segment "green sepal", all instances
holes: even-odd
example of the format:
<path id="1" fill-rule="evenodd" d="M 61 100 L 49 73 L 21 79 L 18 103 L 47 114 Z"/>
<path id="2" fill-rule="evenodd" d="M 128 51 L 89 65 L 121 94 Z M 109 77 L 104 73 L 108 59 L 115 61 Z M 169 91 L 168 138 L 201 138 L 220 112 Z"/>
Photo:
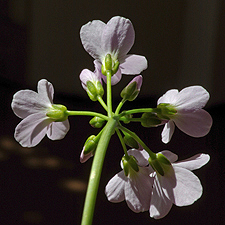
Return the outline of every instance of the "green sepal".
<path id="1" fill-rule="evenodd" d="M 132 156 L 123 156 L 122 158 L 123 168 L 125 175 L 126 176 L 127 176 L 133 173 L 134 171 L 137 172 L 139 171 L 139 168 L 137 164 L 137 161 L 134 156 L 130 155 Z"/>
<path id="2" fill-rule="evenodd" d="M 139 149 L 139 145 L 137 141 L 131 136 L 127 133 L 125 133 L 124 138 L 125 144 L 132 148 Z"/>
<path id="3" fill-rule="evenodd" d="M 173 105 L 166 103 L 162 103 L 156 106 L 158 107 L 156 108 L 160 109 L 160 112 L 157 113 L 158 117 L 162 119 L 170 120 L 170 118 L 174 116 L 177 112 L 177 111 Z"/>
<path id="4" fill-rule="evenodd" d="M 144 127 L 153 127 L 159 125 L 161 123 L 161 119 L 158 118 L 156 114 L 148 112 L 144 113 L 143 112 L 141 119 L 141 125 Z"/>
<path id="5" fill-rule="evenodd" d="M 86 85 L 87 87 L 87 93 L 89 97 L 92 101 L 96 101 L 98 100 L 98 96 L 102 97 L 104 93 L 104 90 L 100 81 L 97 81 L 95 85 L 93 82 L 89 81 L 87 81 Z"/>
<path id="6" fill-rule="evenodd" d="M 150 165 L 151 165 L 152 168 L 162 176 L 164 176 L 164 172 L 162 167 L 161 166 L 158 160 L 157 159 L 153 159 L 153 161 L 150 157 L 148 160 Z"/>
<path id="7" fill-rule="evenodd" d="M 61 122 L 66 120 L 67 118 L 68 120 L 67 109 L 65 106 L 58 104 L 52 104 L 52 106 L 46 114 L 46 116 L 50 117 L 50 118 L 55 120 L 55 122 Z"/>
<path id="8" fill-rule="evenodd" d="M 96 117 L 96 116 L 92 118 L 89 122 L 90 125 L 95 128 L 100 128 L 105 124 L 105 120 L 99 117 Z"/>
<path id="9" fill-rule="evenodd" d="M 112 70 L 112 75 L 114 75 L 118 70 L 120 64 L 118 60 L 117 59 L 114 63 Z"/>
<path id="10" fill-rule="evenodd" d="M 87 154 L 91 152 L 94 152 L 96 150 L 98 142 L 97 144 L 95 141 L 96 137 L 95 135 L 91 135 L 86 141 L 84 145 L 84 152 L 82 153 Z"/>
<path id="11" fill-rule="evenodd" d="M 137 82 L 132 82 L 121 91 L 120 95 L 124 100 L 133 101 L 138 95 L 139 94 L 139 90 L 137 88 Z"/>

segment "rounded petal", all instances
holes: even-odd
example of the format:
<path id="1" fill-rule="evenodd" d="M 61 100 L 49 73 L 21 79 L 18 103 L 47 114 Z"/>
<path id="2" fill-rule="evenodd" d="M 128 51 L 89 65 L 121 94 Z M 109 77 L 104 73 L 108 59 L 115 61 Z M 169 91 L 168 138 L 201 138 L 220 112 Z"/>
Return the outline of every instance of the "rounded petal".
<path id="1" fill-rule="evenodd" d="M 136 55 L 126 55 L 126 57 L 124 57 L 121 59 L 119 59 L 120 63 L 120 66 L 122 74 L 128 74 L 133 75 L 140 74 L 143 70 L 147 69 L 148 64 L 146 58 L 144 56 Z"/>
<path id="2" fill-rule="evenodd" d="M 113 58 L 118 58 L 125 56 L 129 51 L 133 45 L 134 44 L 135 34 L 133 26 L 130 20 L 119 16 L 115 16 L 109 20 L 103 31 L 102 36 L 101 42 L 104 53 L 106 53 L 102 56 L 105 57 L 106 54 L 111 53 Z"/>
<path id="3" fill-rule="evenodd" d="M 101 58 L 104 53 L 102 49 L 101 39 L 103 31 L 106 25 L 105 23 L 99 20 L 95 20 L 91 22 L 89 22 L 81 27 L 80 34 L 81 41 L 85 50 L 95 59 L 96 59 L 101 62 Z"/>
<path id="4" fill-rule="evenodd" d="M 176 163 L 173 163 L 173 166 L 180 167 L 190 170 L 193 170 L 198 169 L 205 165 L 210 160 L 210 156 L 207 154 L 199 153 L 201 154 L 197 154 L 187 159 L 180 161 Z"/>
<path id="5" fill-rule="evenodd" d="M 160 152 L 172 163 L 176 161 L 177 161 L 178 157 L 177 155 L 168 150 L 164 150 Z"/>
<path id="6" fill-rule="evenodd" d="M 135 157 L 137 161 L 137 164 L 142 167 L 144 167 L 148 165 L 149 163 L 148 161 L 149 155 L 145 150 L 141 150 L 131 149 L 127 151 L 128 155 L 131 155 Z"/>
<path id="7" fill-rule="evenodd" d="M 150 177 L 149 174 L 148 168 L 143 167 L 139 167 L 139 172 L 130 177 L 125 185 L 125 199 L 129 208 L 133 211 L 137 213 L 138 212 L 143 212 L 149 210 L 151 197 L 152 187 L 154 178 Z"/>
<path id="8" fill-rule="evenodd" d="M 105 191 L 105 195 L 106 193 L 107 198 L 110 202 L 114 202 L 115 203 L 123 201 L 125 198 L 124 192 L 125 184 L 126 180 L 127 182 L 127 177 L 125 175 L 123 170 L 122 170 L 111 179 L 106 186 Z"/>
<path id="9" fill-rule="evenodd" d="M 206 135 L 210 131 L 212 124 L 212 118 L 209 113 L 202 109 L 199 109 L 199 110 L 189 113 L 184 114 L 180 114 L 173 118 L 173 120 L 178 128 L 185 133 L 193 137 L 202 137 Z"/>
<path id="10" fill-rule="evenodd" d="M 45 135 L 47 131 L 47 127 L 52 121 L 51 119 L 47 117 L 42 113 L 38 113 L 30 115 L 21 121 L 17 126 L 15 130 L 14 136 L 17 141 L 24 147 L 33 147 L 37 145 L 43 138 Z"/>
<path id="11" fill-rule="evenodd" d="M 191 86 L 183 89 L 179 92 L 176 104 L 176 108 L 179 110 L 189 111 L 190 110 L 194 110 L 194 111 L 202 108 L 205 106 L 209 99 L 209 94 L 203 87 L 199 86 Z"/>
<path id="12" fill-rule="evenodd" d="M 64 138 L 68 131 L 70 127 L 68 119 L 62 122 L 52 122 L 48 128 L 47 133 L 48 138 L 52 140 L 59 140 Z"/>
<path id="13" fill-rule="evenodd" d="M 166 216 L 169 212 L 172 206 L 172 202 L 168 199 L 164 193 L 158 180 L 158 178 L 156 175 L 154 182 L 153 188 L 150 205 L 149 214 L 150 212 L 150 217 L 152 217 L 156 219 L 160 219 Z"/>
<path id="14" fill-rule="evenodd" d="M 82 163 L 86 162 L 89 158 L 93 156 L 93 152 L 87 153 L 89 154 L 84 154 L 84 148 L 83 148 L 81 153 L 80 156 L 80 162 Z"/>
<path id="15" fill-rule="evenodd" d="M 180 206 L 185 206 L 193 204 L 196 200 L 200 198 L 202 194 L 202 186 L 198 177 L 188 170 L 180 167 L 174 167 L 175 177 L 176 179 L 176 183 L 175 188 L 173 184 L 169 182 L 165 185 L 165 182 L 162 186 L 165 194 L 167 193 L 168 197 L 175 205 Z M 163 180 L 167 179 L 167 177 L 165 177 L 161 180 Z"/>
<path id="16" fill-rule="evenodd" d="M 170 141 L 175 129 L 175 125 L 174 125 L 173 121 L 170 120 L 170 121 L 166 123 L 161 134 L 163 144 L 164 143 L 168 143 Z"/>
<path id="17" fill-rule="evenodd" d="M 177 102 L 178 93 L 179 93 L 177 89 L 172 89 L 168 91 L 165 94 L 159 98 L 157 102 L 157 105 L 163 103 L 168 103 L 173 105 L 174 104 Z"/>
<path id="18" fill-rule="evenodd" d="M 53 104 L 54 89 L 52 84 L 45 79 L 43 79 L 39 81 L 38 84 L 37 88 L 40 100 L 43 101 L 48 102 L 52 104 Z"/>

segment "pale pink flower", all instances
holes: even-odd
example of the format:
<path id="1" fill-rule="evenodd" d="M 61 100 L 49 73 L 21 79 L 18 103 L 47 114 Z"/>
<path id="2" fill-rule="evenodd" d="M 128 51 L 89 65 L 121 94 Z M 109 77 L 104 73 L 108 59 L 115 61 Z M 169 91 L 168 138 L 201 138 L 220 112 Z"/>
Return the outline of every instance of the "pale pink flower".
<path id="1" fill-rule="evenodd" d="M 209 99 L 209 94 L 203 87 L 199 86 L 191 86 L 181 90 L 180 92 L 176 89 L 168 90 L 163 96 L 159 98 L 157 104 L 166 103 L 170 104 L 177 112 L 173 115 L 167 115 L 170 119 L 166 123 L 162 132 L 162 140 L 165 144 L 169 142 L 174 132 L 175 124 L 180 130 L 189 135 L 193 137 L 201 137 L 205 136 L 209 132 L 212 125 L 212 119 L 209 113 L 202 109 L 205 106 Z"/>
<path id="2" fill-rule="evenodd" d="M 182 161 L 175 162 L 178 157 L 173 153 L 166 150 L 161 152 L 170 161 L 172 166 L 167 166 L 168 170 L 164 171 L 164 176 L 162 176 L 156 172 L 152 173 L 151 176 L 155 178 L 154 181 L 151 199 L 149 212 L 151 217 L 158 219 L 162 218 L 167 215 L 171 208 L 173 204 L 180 206 L 185 206 L 193 204 L 197 200 L 201 197 L 203 191 L 202 186 L 198 177 L 191 172 L 192 170 L 199 169 L 209 161 L 210 157 L 206 154 L 198 154 L 192 157 Z"/>
<path id="3" fill-rule="evenodd" d="M 125 200 L 128 206 L 132 211 L 137 212 L 141 212 L 149 210 L 153 182 L 153 178 L 148 175 L 154 171 L 148 166 L 148 160 L 144 159 L 149 154 L 144 150 L 141 151 L 133 149 L 128 151 L 128 155 L 132 155 L 136 158 L 139 169 L 139 171 L 137 172 L 133 170 L 126 177 L 123 170 L 118 173 L 110 180 L 106 186 L 105 191 L 107 197 L 109 201 L 115 203 L 120 202 Z"/>
<path id="4" fill-rule="evenodd" d="M 95 64 L 97 71 L 101 73 L 101 68 L 102 64 L 104 65 L 106 55 L 110 54 L 112 58 L 113 64 L 118 60 L 120 64 L 117 72 L 112 78 L 112 85 L 113 85 L 119 82 L 121 78 L 121 74 L 129 74 L 131 75 L 138 74 L 142 71 L 147 68 L 147 59 L 143 56 L 131 54 L 127 54 L 130 50 L 133 44 L 134 44 L 135 34 L 133 26 L 130 20 L 119 16 L 115 16 L 109 20 L 107 24 L 99 20 L 95 20 L 86 24 L 81 27 L 80 33 L 81 41 L 85 49 L 95 60 Z"/>
<path id="5" fill-rule="evenodd" d="M 21 90 L 14 94 L 13 99 L 11 105 L 14 113 L 23 120 L 18 124 L 15 130 L 14 136 L 17 141 L 24 147 L 31 147 L 35 146 L 43 139 L 46 134 L 52 140 L 58 140 L 64 138 L 69 129 L 69 123 L 67 118 L 61 122 L 54 122 L 58 119 L 49 118 L 46 114 L 55 110 L 53 102 L 53 96 L 54 92 L 53 85 L 45 79 L 38 81 L 37 92 L 30 90 Z"/>

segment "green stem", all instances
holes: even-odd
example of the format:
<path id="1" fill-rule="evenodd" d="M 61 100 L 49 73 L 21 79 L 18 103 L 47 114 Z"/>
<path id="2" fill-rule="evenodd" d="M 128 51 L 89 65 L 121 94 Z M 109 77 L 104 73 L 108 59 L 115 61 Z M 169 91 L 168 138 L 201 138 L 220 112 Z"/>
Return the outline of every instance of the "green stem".
<path id="1" fill-rule="evenodd" d="M 119 125 L 118 128 L 121 129 L 121 130 L 126 132 L 134 138 L 144 149 L 148 152 L 150 157 L 152 160 L 156 158 L 156 154 L 152 152 L 140 138 L 133 132 L 126 128 L 121 125 Z"/>
<path id="2" fill-rule="evenodd" d="M 121 134 L 119 129 L 117 128 L 116 127 L 116 132 L 119 138 L 124 151 L 126 157 L 130 157 L 128 155 L 126 146 L 123 138 Z"/>
<path id="3" fill-rule="evenodd" d="M 76 116 L 80 115 L 85 116 L 96 116 L 101 118 L 105 120 L 108 120 L 108 117 L 100 113 L 98 113 L 90 111 L 67 111 L 67 115 L 70 116 Z"/>
<path id="4" fill-rule="evenodd" d="M 108 107 L 107 106 L 103 100 L 101 96 L 98 95 L 97 98 L 99 102 L 103 107 L 106 111 L 108 111 Z"/>
<path id="5" fill-rule="evenodd" d="M 107 101 L 108 113 L 108 117 L 111 118 L 112 118 L 112 95 L 111 84 L 111 80 L 112 72 L 113 71 L 109 70 L 106 72 L 107 78 Z"/>
<path id="6" fill-rule="evenodd" d="M 114 132 L 117 125 L 117 121 L 111 118 L 110 117 L 100 138 L 95 154 L 93 161 L 91 170 L 89 180 L 86 196 L 81 225 L 91 225 L 92 223 L 95 205 L 101 174 L 102 169 L 106 151 L 111 137 Z"/>
<path id="7" fill-rule="evenodd" d="M 156 108 L 139 108 L 141 109 L 136 109 L 128 110 L 124 112 L 120 113 L 124 115 L 128 114 L 141 113 L 148 112 L 157 113 L 161 111 L 160 109 Z"/>
<path id="8" fill-rule="evenodd" d="M 122 99 L 122 100 L 118 105 L 115 112 L 115 115 L 118 115 L 120 110 L 122 107 L 126 100 Z"/>

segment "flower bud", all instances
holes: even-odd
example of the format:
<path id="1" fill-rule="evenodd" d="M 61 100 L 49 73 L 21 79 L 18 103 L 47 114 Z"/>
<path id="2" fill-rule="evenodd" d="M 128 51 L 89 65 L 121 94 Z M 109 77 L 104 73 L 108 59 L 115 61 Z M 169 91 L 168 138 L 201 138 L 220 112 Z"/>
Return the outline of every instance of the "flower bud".
<path id="1" fill-rule="evenodd" d="M 146 112 L 145 114 L 144 112 L 141 118 L 141 125 L 144 127 L 153 127 L 158 125 L 162 122 L 161 121 L 155 114 Z"/>
<path id="2" fill-rule="evenodd" d="M 93 117 L 89 122 L 90 125 L 95 128 L 100 128 L 105 124 L 105 120 L 99 117 Z"/>
<path id="3" fill-rule="evenodd" d="M 139 94 L 142 83 L 142 76 L 140 75 L 138 76 L 137 76 L 133 79 L 132 80 L 122 91 L 120 95 L 121 95 L 121 96 L 124 100 L 133 101 L 138 95 Z"/>
<path id="4" fill-rule="evenodd" d="M 86 85 L 87 89 L 88 96 L 89 96 L 92 101 L 96 101 L 98 100 L 98 96 L 101 96 L 102 97 L 104 93 L 104 90 L 101 83 L 100 82 L 100 81 L 95 82 L 97 83 L 90 82 L 92 81 L 87 81 Z"/>
<path id="5" fill-rule="evenodd" d="M 91 135 L 86 141 L 84 145 L 84 149 L 83 150 L 84 154 L 89 154 L 87 153 L 94 152 L 96 150 L 97 144 L 95 141 L 96 136 L 95 135 Z"/>
<path id="6" fill-rule="evenodd" d="M 139 149 L 140 147 L 138 143 L 133 137 L 126 133 L 124 137 L 125 144 L 132 148 Z"/>
<path id="7" fill-rule="evenodd" d="M 68 120 L 67 109 L 65 106 L 58 104 L 52 104 L 52 107 L 50 107 L 48 113 L 47 111 L 46 116 L 50 117 L 50 118 L 55 120 L 57 122 L 61 122 L 66 120 L 67 118 Z"/>

